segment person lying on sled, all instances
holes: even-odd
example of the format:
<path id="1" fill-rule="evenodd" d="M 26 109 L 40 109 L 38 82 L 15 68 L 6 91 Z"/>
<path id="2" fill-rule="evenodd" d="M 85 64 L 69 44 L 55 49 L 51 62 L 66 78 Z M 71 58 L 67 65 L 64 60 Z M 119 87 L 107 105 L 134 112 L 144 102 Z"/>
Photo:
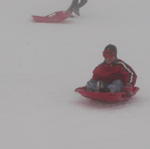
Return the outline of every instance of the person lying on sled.
<path id="1" fill-rule="evenodd" d="M 137 76 L 133 69 L 126 63 L 122 60 L 117 58 L 117 49 L 115 45 L 110 44 L 106 46 L 103 52 L 104 61 L 94 69 L 93 74 L 93 76 L 91 80 L 87 82 L 86 86 L 87 90 L 92 91 L 97 91 L 110 92 L 114 93 L 115 92 L 119 92 L 123 90 L 127 92 L 128 96 L 129 95 L 131 94 L 131 90 L 134 86 L 136 82 Z"/>

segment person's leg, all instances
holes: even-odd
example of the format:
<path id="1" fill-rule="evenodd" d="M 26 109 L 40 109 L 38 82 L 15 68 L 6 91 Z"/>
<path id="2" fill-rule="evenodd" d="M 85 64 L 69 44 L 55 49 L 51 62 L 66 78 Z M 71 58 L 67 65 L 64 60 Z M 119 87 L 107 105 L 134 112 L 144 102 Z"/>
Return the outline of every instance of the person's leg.
<path id="1" fill-rule="evenodd" d="M 76 6 L 77 4 L 78 6 L 78 0 L 72 0 L 72 2 L 69 8 L 67 9 L 74 9 L 72 8 Z"/>
<path id="2" fill-rule="evenodd" d="M 86 85 L 87 90 L 91 91 L 95 91 L 98 90 L 97 87 L 97 81 L 96 80 L 92 80 L 92 79 L 88 81 Z"/>
<path id="3" fill-rule="evenodd" d="M 87 0 L 80 0 L 80 3 L 79 0 L 72 0 L 72 2 L 70 6 L 67 10 L 68 11 L 73 12 L 77 15 L 80 16 L 80 12 L 79 8 L 83 7 L 87 2 Z"/>
<path id="4" fill-rule="evenodd" d="M 80 0 L 79 4 L 78 2 L 79 8 L 80 8 L 84 6 L 87 2 L 87 0 Z"/>
<path id="5" fill-rule="evenodd" d="M 107 86 L 107 87 L 110 91 L 111 92 L 119 92 L 123 89 L 123 85 L 124 86 L 122 81 L 120 80 L 114 80 L 112 83 Z"/>
<path id="6" fill-rule="evenodd" d="M 68 11 L 73 12 L 77 15 L 79 16 L 80 15 L 79 10 L 79 4 L 78 6 L 79 1 L 78 3 L 79 0 L 73 0 L 70 6 L 67 10 Z"/>
<path id="7" fill-rule="evenodd" d="M 105 89 L 106 86 L 104 82 L 100 80 L 96 81 L 98 80 L 95 80 L 91 79 L 91 80 L 87 82 L 86 86 L 87 90 L 92 91 L 105 91 L 106 87 Z"/>

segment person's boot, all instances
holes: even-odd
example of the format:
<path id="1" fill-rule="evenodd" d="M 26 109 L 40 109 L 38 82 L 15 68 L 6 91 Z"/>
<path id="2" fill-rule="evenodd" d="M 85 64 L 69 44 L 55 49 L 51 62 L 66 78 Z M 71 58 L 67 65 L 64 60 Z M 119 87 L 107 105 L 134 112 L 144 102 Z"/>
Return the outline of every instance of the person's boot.
<path id="1" fill-rule="evenodd" d="M 77 1 L 73 0 L 75 1 L 74 4 L 73 12 L 77 15 L 80 16 L 80 12 L 79 9 L 84 6 L 87 2 L 87 0 L 80 0 L 80 3 L 79 0 L 75 0 Z"/>
<path id="2" fill-rule="evenodd" d="M 73 11 L 76 15 L 80 16 L 79 8 L 78 5 L 76 5 L 73 7 Z"/>
<path id="3" fill-rule="evenodd" d="M 79 0 L 73 0 L 71 5 L 68 9 L 67 11 L 73 12 L 74 13 L 79 16 L 80 16 L 79 8 L 78 1 Z"/>

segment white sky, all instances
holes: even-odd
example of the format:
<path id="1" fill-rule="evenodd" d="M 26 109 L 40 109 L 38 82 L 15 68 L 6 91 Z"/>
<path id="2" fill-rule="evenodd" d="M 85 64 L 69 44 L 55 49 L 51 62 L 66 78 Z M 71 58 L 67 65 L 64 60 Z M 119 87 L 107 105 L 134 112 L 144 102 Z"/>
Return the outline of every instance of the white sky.
<path id="1" fill-rule="evenodd" d="M 33 23 L 31 20 L 31 14 L 42 15 L 46 15 L 57 10 L 63 10 L 67 8 L 72 0 L 42 0 L 44 1 L 28 0 L 24 1 L 16 0 L 11 1 L 7 0 L 0 0 L 0 70 L 0 148 L 3 149 L 90 149 L 142 149 L 150 149 L 150 128 L 150 120 L 149 115 L 150 111 L 149 90 L 149 78 L 150 74 L 149 67 L 149 55 L 150 21 L 149 16 L 150 12 L 149 8 L 150 2 L 146 0 L 89 0 L 87 4 L 81 10 L 81 16 L 70 19 L 61 24 L 43 24 Z M 138 75 L 137 85 L 141 89 L 132 100 L 124 104 L 117 104 L 109 105 L 91 101 L 84 98 L 74 92 L 74 88 L 85 85 L 92 75 L 92 71 L 103 59 L 101 53 L 103 49 L 109 43 L 115 44 L 118 48 L 118 56 L 132 66 Z"/>

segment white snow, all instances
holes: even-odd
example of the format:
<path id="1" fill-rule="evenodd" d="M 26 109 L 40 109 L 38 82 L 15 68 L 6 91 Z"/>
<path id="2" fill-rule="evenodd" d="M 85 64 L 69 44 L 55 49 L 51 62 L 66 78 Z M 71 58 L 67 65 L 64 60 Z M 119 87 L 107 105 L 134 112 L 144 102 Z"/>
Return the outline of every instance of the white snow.
<path id="1" fill-rule="evenodd" d="M 150 76 L 149 66 L 150 42 L 150 21 L 149 17 L 150 11 L 149 7 L 150 3 L 148 0 L 89 0 L 87 4 L 81 10 L 81 16 L 69 19 L 65 22 L 60 24 L 41 24 L 32 22 L 31 17 L 32 14 L 45 15 L 54 11 L 66 9 L 70 4 L 72 0 L 45 0 L 41 1 L 31 0 L 22 1 L 18 0 L 1 0 L 0 3 L 0 90 L 0 149 L 97 149 L 150 149 L 150 115 L 149 75 Z M 85 99 L 74 92 L 75 87 L 83 86 L 92 77 L 92 71 L 103 59 L 101 53 L 106 45 L 110 43 L 115 44 L 118 48 L 118 56 L 132 66 L 138 75 L 137 85 L 141 89 L 134 98 L 128 102 L 123 104 L 104 104 Z"/>

